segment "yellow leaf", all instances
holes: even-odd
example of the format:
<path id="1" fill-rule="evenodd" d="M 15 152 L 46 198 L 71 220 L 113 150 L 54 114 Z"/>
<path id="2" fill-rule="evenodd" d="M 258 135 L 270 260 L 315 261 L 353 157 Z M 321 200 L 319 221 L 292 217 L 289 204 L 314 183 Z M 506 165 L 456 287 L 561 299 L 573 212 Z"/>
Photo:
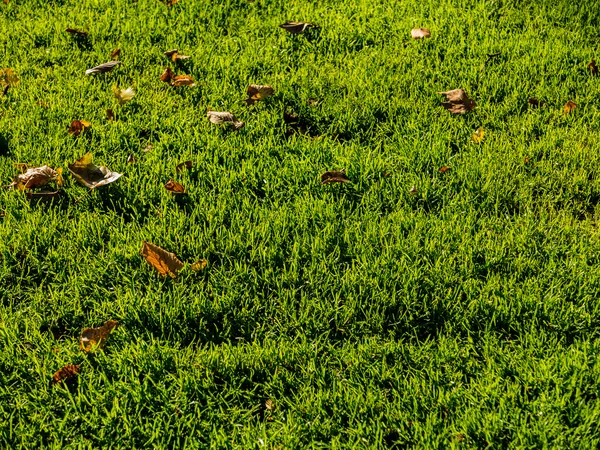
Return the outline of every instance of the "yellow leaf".
<path id="1" fill-rule="evenodd" d="M 474 142 L 477 144 L 481 143 L 484 139 L 484 130 L 480 127 L 473 133 L 472 138 L 473 142 Z"/>
<path id="2" fill-rule="evenodd" d="M 179 271 L 183 268 L 184 264 L 178 259 L 174 253 L 165 250 L 155 245 L 145 241 L 143 241 L 143 246 L 141 252 L 146 261 L 154 267 L 160 274 L 162 276 L 170 275 L 172 278 L 176 278 Z"/>
<path id="3" fill-rule="evenodd" d="M 83 351 L 88 352 L 94 348 L 99 349 L 103 348 L 111 331 L 119 325 L 117 321 L 109 320 L 101 326 L 97 328 L 88 328 L 82 331 L 80 342 L 80 346 Z"/>
<path id="4" fill-rule="evenodd" d="M 191 265 L 191 269 L 196 272 L 204 270 L 207 266 L 208 265 L 208 261 L 205 259 L 200 259 L 200 260 L 196 262 Z"/>
<path id="5" fill-rule="evenodd" d="M 118 99 L 119 103 L 119 104 L 123 105 L 125 103 L 131 100 L 132 100 L 135 95 L 135 92 L 132 87 L 123 90 L 118 88 L 117 86 L 113 86 L 113 89 L 114 97 Z"/>

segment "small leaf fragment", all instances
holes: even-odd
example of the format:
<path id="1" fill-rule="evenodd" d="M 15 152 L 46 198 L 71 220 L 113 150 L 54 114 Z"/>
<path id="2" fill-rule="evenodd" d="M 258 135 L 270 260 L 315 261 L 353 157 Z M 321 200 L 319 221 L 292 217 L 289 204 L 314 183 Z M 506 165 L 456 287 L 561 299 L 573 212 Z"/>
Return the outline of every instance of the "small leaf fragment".
<path id="1" fill-rule="evenodd" d="M 120 56 L 121 48 L 116 48 L 111 52 L 110 57 L 113 59 L 118 58 Z"/>
<path id="2" fill-rule="evenodd" d="M 177 194 L 185 194 L 185 188 L 179 183 L 171 179 L 164 185 L 166 189 L 166 190 L 172 193 Z"/>
<path id="3" fill-rule="evenodd" d="M 70 364 L 66 365 L 54 373 L 52 380 L 50 382 L 50 387 L 60 383 L 64 383 L 65 385 L 69 386 L 75 383 L 76 377 L 80 370 L 80 365 L 74 365 Z"/>
<path id="4" fill-rule="evenodd" d="M 431 35 L 430 30 L 426 28 L 415 28 L 411 30 L 411 35 L 413 39 L 420 39 L 429 38 Z"/>
<path id="5" fill-rule="evenodd" d="M 308 28 L 312 27 L 316 27 L 316 25 L 311 23 L 301 22 L 297 22 L 289 21 L 285 23 L 280 25 L 279 26 L 285 30 L 293 34 L 298 34 L 302 33 Z"/>
<path id="6" fill-rule="evenodd" d="M 448 101 L 446 102 L 442 102 L 442 106 L 449 111 L 454 114 L 463 114 L 468 112 L 474 109 L 476 105 L 475 101 L 470 98 L 466 92 L 462 89 L 455 89 L 448 91 L 444 92 L 440 92 L 437 94 L 445 95 Z"/>
<path id="7" fill-rule="evenodd" d="M 136 161 L 133 153 L 130 153 L 127 158 L 127 164 L 134 164 Z"/>
<path id="8" fill-rule="evenodd" d="M 590 63 L 588 65 L 588 69 L 590 70 L 591 74 L 595 76 L 598 75 L 598 67 L 597 67 L 594 59 L 592 59 Z"/>
<path id="9" fill-rule="evenodd" d="M 75 35 L 82 36 L 88 36 L 88 32 L 76 29 L 68 28 L 65 31 L 68 33 Z"/>
<path id="10" fill-rule="evenodd" d="M 180 163 L 176 166 L 176 171 L 179 172 L 184 171 L 182 170 L 186 169 L 188 170 L 192 168 L 193 164 L 193 162 L 188 160 Z"/>
<path id="11" fill-rule="evenodd" d="M 351 181 L 347 176 L 343 170 L 341 171 L 330 171 L 324 172 L 321 176 L 321 184 L 332 183 L 346 183 Z"/>
<path id="12" fill-rule="evenodd" d="M 444 173 L 451 169 L 450 168 L 449 166 L 444 166 L 439 169 L 439 172 L 443 174 Z"/>
<path id="13" fill-rule="evenodd" d="M 88 75 L 96 73 L 104 73 L 112 71 L 117 65 L 121 64 L 121 61 L 109 61 L 111 62 L 104 63 L 90 69 L 86 70 L 85 74 Z"/>
<path id="14" fill-rule="evenodd" d="M 247 93 L 248 97 L 244 100 L 249 106 L 253 104 L 258 101 L 262 100 L 273 95 L 275 90 L 270 86 L 262 85 L 249 85 L 247 88 Z"/>
<path id="15" fill-rule="evenodd" d="M 238 120 L 236 116 L 229 112 L 224 112 L 208 111 L 207 116 L 212 124 L 231 124 L 236 131 L 240 129 L 246 124 L 242 121 Z"/>
<path id="16" fill-rule="evenodd" d="M 170 82 L 171 86 L 185 86 L 194 87 L 195 83 L 193 79 L 188 75 L 178 75 L 173 77 L 172 77 Z"/>
<path id="17" fill-rule="evenodd" d="M 85 120 L 79 120 L 75 119 L 77 120 L 73 120 L 68 128 L 68 132 L 76 137 L 79 137 L 81 133 L 85 132 L 85 131 L 91 127 L 91 123 Z"/>
<path id="18" fill-rule="evenodd" d="M 274 408 L 274 403 L 271 399 L 267 399 L 265 403 L 265 408 L 269 411 L 273 411 L 275 407 Z"/>
<path id="19" fill-rule="evenodd" d="M 164 55 L 169 58 L 175 63 L 178 61 L 188 59 L 191 57 L 189 56 L 183 55 L 179 53 L 178 49 L 175 49 L 164 52 Z"/>
<path id="20" fill-rule="evenodd" d="M 204 270 L 207 266 L 208 265 L 208 261 L 205 259 L 200 259 L 191 265 L 191 270 L 197 272 Z"/>
<path id="21" fill-rule="evenodd" d="M 93 349 L 102 349 L 105 345 L 107 339 L 113 329 L 119 326 L 119 323 L 113 320 L 107 321 L 101 326 L 97 328 L 87 328 L 83 330 L 80 339 L 80 348 L 86 352 L 89 352 Z"/>
<path id="22" fill-rule="evenodd" d="M 418 190 L 414 184 L 409 191 L 409 194 L 412 195 L 417 194 L 418 192 Z"/>
<path id="23" fill-rule="evenodd" d="M 122 105 L 131 100 L 132 100 L 135 95 L 135 90 L 131 87 L 126 88 L 128 89 L 121 89 L 116 86 L 113 86 L 113 90 L 114 96 L 118 100 L 120 105 Z"/>
<path id="24" fill-rule="evenodd" d="M 146 153 L 152 150 L 153 146 L 152 144 L 148 144 L 143 150 L 142 148 L 142 152 Z"/>
<path id="25" fill-rule="evenodd" d="M 172 78 L 174 77 L 174 74 L 171 68 L 169 67 L 167 67 L 164 71 L 162 75 L 160 76 L 160 80 L 167 83 L 170 83 Z"/>
<path id="26" fill-rule="evenodd" d="M 184 263 L 179 260 L 174 253 L 165 250 L 157 246 L 146 241 L 143 241 L 143 245 L 141 253 L 148 263 L 154 267 L 159 273 L 163 277 L 167 275 L 171 276 L 172 278 L 176 278 L 177 274 L 183 268 Z"/>
<path id="27" fill-rule="evenodd" d="M 480 127 L 473 133 L 472 138 L 473 142 L 477 144 L 481 143 L 484 139 L 484 135 L 485 135 L 483 128 Z"/>
<path id="28" fill-rule="evenodd" d="M 569 101 L 564 105 L 564 114 L 568 114 L 575 110 L 577 106 L 578 105 L 571 100 L 567 100 Z"/>
<path id="29" fill-rule="evenodd" d="M 9 88 L 15 86 L 19 84 L 19 79 L 15 72 L 10 68 L 4 68 L 0 70 L 0 84 L 3 88 L 3 96 L 7 93 Z"/>
<path id="30" fill-rule="evenodd" d="M 104 166 L 95 166 L 92 162 L 92 153 L 89 152 L 73 163 L 68 165 L 68 169 L 80 183 L 91 189 L 107 185 L 115 181 L 123 175 L 116 172 L 112 172 Z"/>

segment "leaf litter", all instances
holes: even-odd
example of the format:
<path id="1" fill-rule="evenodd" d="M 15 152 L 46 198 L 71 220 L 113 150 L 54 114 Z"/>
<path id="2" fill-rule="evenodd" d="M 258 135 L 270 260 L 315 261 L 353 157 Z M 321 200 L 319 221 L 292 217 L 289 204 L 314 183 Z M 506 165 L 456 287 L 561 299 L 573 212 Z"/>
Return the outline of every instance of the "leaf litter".
<path id="1" fill-rule="evenodd" d="M 123 175 L 121 173 L 113 172 L 103 166 L 97 166 L 92 163 L 92 153 L 89 152 L 73 163 L 68 165 L 69 170 L 81 184 L 91 189 L 107 185 L 115 181 Z"/>

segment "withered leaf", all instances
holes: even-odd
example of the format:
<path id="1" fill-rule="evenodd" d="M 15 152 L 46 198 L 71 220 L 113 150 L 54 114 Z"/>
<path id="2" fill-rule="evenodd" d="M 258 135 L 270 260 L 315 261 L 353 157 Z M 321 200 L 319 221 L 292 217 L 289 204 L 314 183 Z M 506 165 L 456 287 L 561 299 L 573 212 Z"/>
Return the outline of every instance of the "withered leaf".
<path id="1" fill-rule="evenodd" d="M 564 109 L 564 114 L 568 114 L 572 112 L 577 106 L 578 105 L 571 100 L 570 100 L 565 104 Z"/>
<path id="2" fill-rule="evenodd" d="M 448 91 L 444 92 L 440 92 L 437 94 L 445 95 L 448 101 L 449 102 L 442 102 L 442 106 L 449 111 L 454 114 L 463 114 L 470 111 L 474 109 L 476 105 L 475 101 L 470 98 L 466 92 L 462 89 L 455 89 Z"/>
<path id="3" fill-rule="evenodd" d="M 169 7 L 170 7 L 177 3 L 180 0 L 160 0 L 164 3 Z"/>
<path id="4" fill-rule="evenodd" d="M 45 164 L 44 166 L 28 169 L 25 173 L 17 175 L 14 179 L 10 187 L 15 187 L 19 190 L 37 188 L 45 185 L 52 180 L 57 179 L 59 175 L 59 173 Z"/>
<path id="5" fill-rule="evenodd" d="M 120 56 L 121 48 L 116 48 L 111 52 L 110 57 L 114 59 Z"/>
<path id="6" fill-rule="evenodd" d="M 182 60 L 188 59 L 191 57 L 189 56 L 183 55 L 179 53 L 178 49 L 174 49 L 166 52 L 164 52 L 164 55 L 171 59 L 174 63 L 175 62 Z"/>
<path id="7" fill-rule="evenodd" d="M 193 164 L 193 162 L 188 160 L 180 163 L 176 166 L 176 171 L 179 172 L 184 171 L 182 170 L 186 169 L 188 170 L 192 168 Z"/>
<path id="8" fill-rule="evenodd" d="M 73 120 L 68 128 L 68 132 L 76 137 L 79 137 L 81 133 L 85 131 L 89 128 L 91 127 L 91 123 L 85 120 Z"/>
<path id="9" fill-rule="evenodd" d="M 179 183 L 171 179 L 164 185 L 167 190 L 168 191 L 175 194 L 184 194 L 185 192 L 185 188 Z"/>
<path id="10" fill-rule="evenodd" d="M 102 349 L 104 346 L 108 337 L 113 329 L 119 326 L 119 323 L 113 320 L 107 321 L 101 326 L 97 328 L 87 328 L 83 330 L 80 339 L 80 348 L 86 352 L 89 352 L 93 349 Z"/>
<path id="11" fill-rule="evenodd" d="M 114 111 L 113 113 L 112 109 L 107 109 L 106 112 L 107 120 L 111 121 L 114 120 Z"/>
<path id="12" fill-rule="evenodd" d="M 69 170 L 80 183 L 91 189 L 107 185 L 115 181 L 123 175 L 116 172 L 112 172 L 104 166 L 95 166 L 92 162 L 92 153 L 89 152 L 73 163 L 68 165 Z"/>
<path id="13" fill-rule="evenodd" d="M 262 85 L 249 85 L 247 88 L 247 93 L 248 97 L 244 101 L 249 105 L 251 105 L 258 101 L 262 100 L 273 95 L 275 90 L 270 86 Z"/>
<path id="14" fill-rule="evenodd" d="M 135 158 L 133 154 L 134 153 L 130 153 L 127 158 L 127 164 L 132 164 L 136 162 Z"/>
<path id="15" fill-rule="evenodd" d="M 588 65 L 588 69 L 590 70 L 591 74 L 595 76 L 598 75 L 598 67 L 597 67 L 594 59 L 592 59 L 590 63 Z"/>
<path id="16" fill-rule="evenodd" d="M 130 87 L 126 89 L 121 89 L 116 86 L 113 86 L 113 91 L 114 97 L 118 99 L 120 105 L 122 105 L 127 102 L 131 100 L 135 96 L 135 92 L 133 88 L 131 87 Z"/>
<path id="17" fill-rule="evenodd" d="M 204 270 L 207 266 L 208 265 L 208 261 L 205 259 L 200 259 L 191 265 L 191 270 L 196 272 Z"/>
<path id="18" fill-rule="evenodd" d="M 88 32 L 76 29 L 68 28 L 65 31 L 71 34 L 82 36 L 87 36 L 88 34 Z"/>
<path id="19" fill-rule="evenodd" d="M 152 144 L 148 144 L 148 146 L 143 149 L 142 148 L 142 152 L 145 152 L 146 153 L 152 150 L 153 147 Z"/>
<path id="20" fill-rule="evenodd" d="M 418 192 L 418 190 L 414 184 L 409 191 L 409 194 L 412 195 L 417 194 Z"/>
<path id="21" fill-rule="evenodd" d="M 167 83 L 170 83 L 171 80 L 174 76 L 174 74 L 171 68 L 169 67 L 167 67 L 164 71 L 162 75 L 160 76 L 160 80 Z"/>
<path id="22" fill-rule="evenodd" d="M 15 72 L 10 68 L 4 68 L 0 70 L 0 86 L 4 86 L 4 89 L 6 89 L 6 86 L 15 86 L 19 83 L 19 79 Z"/>
<path id="23" fill-rule="evenodd" d="M 347 176 L 343 170 L 341 171 L 327 171 L 321 175 L 321 184 L 330 183 L 345 183 L 351 181 Z"/>
<path id="24" fill-rule="evenodd" d="M 112 71 L 117 65 L 121 64 L 121 61 L 109 61 L 111 62 L 104 63 L 90 69 L 86 70 L 85 74 L 88 75 L 96 73 L 104 73 Z"/>
<path id="25" fill-rule="evenodd" d="M 431 34 L 429 29 L 425 28 L 415 28 L 411 30 L 411 35 L 413 39 L 418 39 L 429 38 Z"/>
<path id="26" fill-rule="evenodd" d="M 265 403 L 265 408 L 270 411 L 273 411 L 274 409 L 274 404 L 272 400 L 273 399 L 267 399 Z"/>
<path id="27" fill-rule="evenodd" d="M 50 386 L 53 386 L 59 383 L 63 383 L 68 386 L 74 383 L 77 375 L 80 370 L 80 365 L 74 365 L 70 364 L 66 365 L 54 373 L 52 380 L 50 382 Z"/>
<path id="28" fill-rule="evenodd" d="M 163 277 L 167 275 L 167 274 L 173 278 L 175 278 L 184 265 L 176 256 L 176 255 L 146 241 L 143 241 L 143 245 L 141 253 L 148 263 L 152 265 L 159 273 Z"/>
<path id="29" fill-rule="evenodd" d="M 450 171 L 450 167 L 448 166 L 444 166 L 439 169 L 440 174 L 441 173 L 444 173 L 448 171 L 449 169 Z"/>
<path id="30" fill-rule="evenodd" d="M 480 127 L 473 133 L 472 138 L 473 142 L 477 144 L 482 142 L 484 140 L 484 136 L 485 134 L 483 128 Z"/>
<path id="31" fill-rule="evenodd" d="M 289 21 L 285 23 L 278 26 L 289 32 L 295 34 L 303 33 L 306 29 L 312 27 L 316 27 L 316 25 L 311 23 L 301 22 L 297 22 Z"/>
<path id="32" fill-rule="evenodd" d="M 236 116 L 229 112 L 224 112 L 208 111 L 207 116 L 212 124 L 219 124 L 228 123 L 233 125 L 234 129 L 239 130 L 246 124 L 242 121 L 238 120 Z"/>
<path id="33" fill-rule="evenodd" d="M 170 81 L 171 86 L 187 86 L 194 87 L 195 83 L 193 79 L 188 75 L 178 75 L 173 77 L 172 77 Z"/>

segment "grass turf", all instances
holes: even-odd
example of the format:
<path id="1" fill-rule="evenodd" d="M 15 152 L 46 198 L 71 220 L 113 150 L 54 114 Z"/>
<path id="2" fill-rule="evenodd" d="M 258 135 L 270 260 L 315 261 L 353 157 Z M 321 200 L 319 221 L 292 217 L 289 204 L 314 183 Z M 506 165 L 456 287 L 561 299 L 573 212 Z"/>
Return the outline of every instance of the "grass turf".
<path id="1" fill-rule="evenodd" d="M 11 1 L 0 6 L 0 67 L 12 67 L 22 80 L 0 99 L 0 177 L 6 185 L 17 172 L 14 163 L 62 167 L 91 150 L 97 163 L 126 174 L 113 184 L 88 194 L 67 172 L 63 199 L 51 204 L 30 202 L 20 192 L 0 190 L 0 441 L 5 447 L 236 448 L 536 447 L 595 448 L 599 445 L 599 336 L 600 246 L 595 218 L 600 192 L 600 81 L 586 70 L 600 38 L 598 2 L 490 1 L 234 1 L 182 0 L 170 8 L 156 1 Z M 162 246 L 189 263 L 204 257 L 210 263 L 204 272 L 184 271 L 178 279 L 162 279 L 139 255 L 143 239 Z M 88 356 L 77 347 L 81 330 L 109 319 L 121 321 L 103 351 Z M 192 57 L 176 69 L 195 78 L 197 87 L 171 88 L 158 78 L 169 61 L 161 54 L 173 47 Z M 463 87 L 479 104 L 466 116 L 453 116 L 441 107 L 438 92 Z M 237 134 L 207 122 L 206 108 L 233 111 L 247 125 Z M 53 372 L 66 364 L 82 364 L 76 388 L 48 387 Z M 274 85 L 276 95 L 249 108 L 241 101 L 249 83 Z M 123 63 L 111 73 L 85 76 L 86 69 L 107 61 L 117 46 Z M 287 20 L 307 20 L 321 27 L 296 37 L 277 27 Z M 321 172 L 346 168 L 352 184 L 320 186 Z M 112 96 L 112 85 L 136 89 L 134 101 L 120 107 Z M 76 139 L 66 131 L 73 118 L 91 121 L 91 131 Z M 303 133 L 286 134 L 285 110 L 300 115 Z M 190 195 L 176 198 L 162 187 L 170 177 L 184 184 Z M 411 27 L 430 27 L 431 39 L 411 40 Z M 89 39 L 78 39 L 64 31 L 67 27 L 89 30 Z M 176 173 L 176 164 L 193 160 L 192 171 Z M 481 126 L 486 140 L 476 145 L 470 136 Z M 571 98 L 578 108 L 563 115 L 563 105 Z M 528 97 L 540 99 L 541 108 L 528 106 Z M 115 110 L 115 121 L 106 121 L 105 109 Z"/>

